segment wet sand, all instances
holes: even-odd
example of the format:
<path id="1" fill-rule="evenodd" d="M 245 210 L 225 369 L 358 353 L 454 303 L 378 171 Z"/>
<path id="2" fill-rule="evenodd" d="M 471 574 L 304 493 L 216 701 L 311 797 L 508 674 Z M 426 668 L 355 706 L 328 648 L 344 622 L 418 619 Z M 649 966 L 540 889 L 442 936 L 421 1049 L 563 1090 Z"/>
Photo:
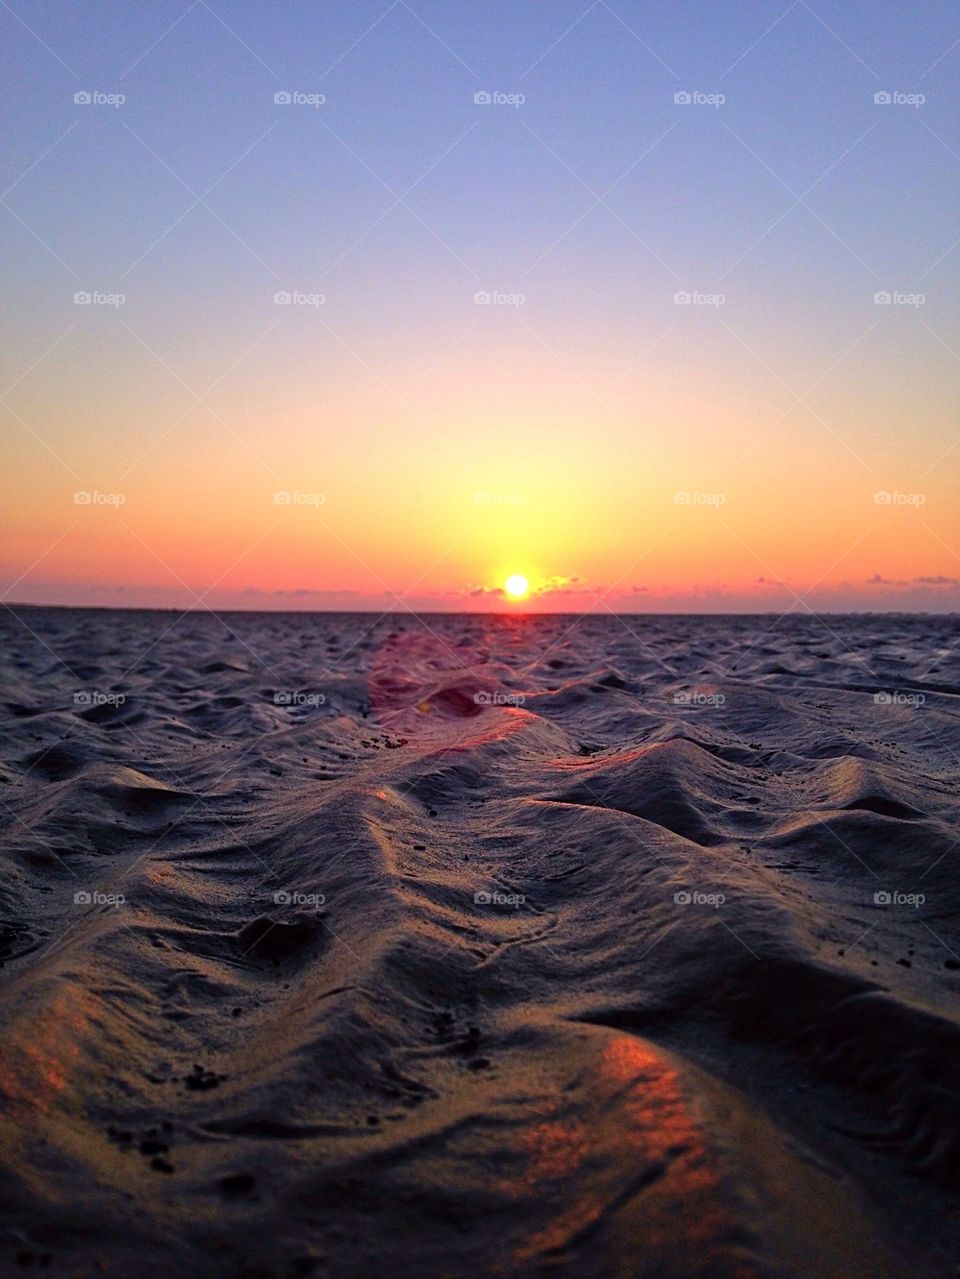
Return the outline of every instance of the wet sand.
<path id="1" fill-rule="evenodd" d="M 294 1279 L 299 1276 L 817 1276 L 954 1276 L 960 1252 L 956 1193 L 960 1171 L 960 826 L 960 621 L 933 617 L 551 617 L 192 614 L 22 609 L 2 615 L 1 821 L 3 825 L 0 1269 L 5 1273 Z"/>

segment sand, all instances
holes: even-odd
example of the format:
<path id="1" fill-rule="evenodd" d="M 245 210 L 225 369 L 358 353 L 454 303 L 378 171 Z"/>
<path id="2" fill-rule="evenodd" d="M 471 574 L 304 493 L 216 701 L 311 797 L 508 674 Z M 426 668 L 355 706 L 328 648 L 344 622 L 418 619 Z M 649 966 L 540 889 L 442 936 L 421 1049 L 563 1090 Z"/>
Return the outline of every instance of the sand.
<path id="1" fill-rule="evenodd" d="M 3 823 L 0 1270 L 71 1276 L 501 1276 L 946 1276 L 956 1274 L 960 1156 L 960 906 L 957 775 L 960 729 L 960 622 L 926 617 L 436 617 L 145 613 L 23 609 L 3 615 L 0 819 Z"/>

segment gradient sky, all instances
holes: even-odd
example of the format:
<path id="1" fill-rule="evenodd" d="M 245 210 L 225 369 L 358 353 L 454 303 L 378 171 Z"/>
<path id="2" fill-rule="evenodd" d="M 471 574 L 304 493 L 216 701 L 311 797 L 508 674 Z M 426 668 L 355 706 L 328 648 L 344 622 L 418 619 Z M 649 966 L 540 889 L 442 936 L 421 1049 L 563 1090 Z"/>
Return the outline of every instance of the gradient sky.
<path id="1" fill-rule="evenodd" d="M 0 595 L 5 601 L 268 608 L 508 608 L 498 591 L 508 573 L 527 574 L 535 591 L 526 608 L 633 611 L 960 608 L 957 271 L 960 266 L 960 11 L 951 3 L 588 3 L 583 0 L 314 4 L 167 2 L 139 6 L 18 0 L 0 10 L 8 145 L 4 159 L 3 503 Z M 324 95 L 324 103 L 274 103 L 276 94 Z M 124 95 L 124 102 L 75 103 L 74 94 Z M 310 295 L 316 304 L 274 302 L 276 293 Z M 79 292 L 125 298 L 77 305 Z M 726 98 L 678 104 L 676 93 Z M 877 104 L 878 92 L 915 99 Z"/>

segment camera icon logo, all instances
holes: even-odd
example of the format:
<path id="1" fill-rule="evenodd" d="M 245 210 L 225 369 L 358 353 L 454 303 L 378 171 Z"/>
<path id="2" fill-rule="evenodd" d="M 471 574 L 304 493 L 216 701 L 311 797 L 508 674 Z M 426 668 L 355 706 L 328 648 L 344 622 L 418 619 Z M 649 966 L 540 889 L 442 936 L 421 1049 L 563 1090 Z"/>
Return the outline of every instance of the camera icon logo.
<path id="1" fill-rule="evenodd" d="M 888 105 L 892 103 L 892 94 L 888 91 L 878 91 L 873 96 L 873 101 L 875 105 Z"/>
<path id="2" fill-rule="evenodd" d="M 880 906 L 890 905 L 892 900 L 891 893 L 887 891 L 879 891 L 874 893 L 874 904 Z"/>
<path id="3" fill-rule="evenodd" d="M 279 305 L 290 305 L 292 301 L 292 297 L 289 291 L 279 291 L 274 293 L 273 298 L 274 304 Z"/>
<path id="4" fill-rule="evenodd" d="M 473 298 L 474 303 L 478 305 L 490 305 L 492 301 L 492 297 L 490 292 L 481 290 L 474 293 Z"/>
<path id="5" fill-rule="evenodd" d="M 292 101 L 292 94 L 288 91 L 277 91 L 273 96 L 273 102 L 277 105 L 289 105 Z"/>
<path id="6" fill-rule="evenodd" d="M 680 905 L 690 905 L 692 898 L 690 892 L 685 890 L 680 890 L 674 894 L 674 903 Z"/>
<path id="7" fill-rule="evenodd" d="M 490 893 L 482 890 L 475 893 L 474 898 L 475 904 L 488 905 L 492 903 L 492 897 Z"/>
<path id="8" fill-rule="evenodd" d="M 674 105 L 689 105 L 692 101 L 692 94 L 688 91 L 678 91 L 673 96 Z"/>
<path id="9" fill-rule="evenodd" d="M 73 899 L 75 904 L 80 905 L 89 905 L 92 901 L 92 896 L 90 892 L 82 890 L 75 893 Z"/>
<path id="10" fill-rule="evenodd" d="M 89 105 L 92 101 L 92 94 L 87 91 L 79 91 L 73 94 L 73 102 L 77 105 Z"/>
<path id="11" fill-rule="evenodd" d="M 890 305 L 892 302 L 892 294 L 888 291 L 879 291 L 874 293 L 873 300 L 875 305 Z"/>
<path id="12" fill-rule="evenodd" d="M 86 291 L 79 291 L 74 293 L 73 300 L 75 305 L 90 305 L 92 301 L 92 297 L 90 293 Z"/>
<path id="13" fill-rule="evenodd" d="M 488 91 L 479 91 L 473 94 L 473 101 L 475 105 L 488 105 L 492 103 L 492 94 Z"/>
<path id="14" fill-rule="evenodd" d="M 289 905 L 292 901 L 292 895 L 283 889 L 274 893 L 273 900 L 276 905 Z"/>

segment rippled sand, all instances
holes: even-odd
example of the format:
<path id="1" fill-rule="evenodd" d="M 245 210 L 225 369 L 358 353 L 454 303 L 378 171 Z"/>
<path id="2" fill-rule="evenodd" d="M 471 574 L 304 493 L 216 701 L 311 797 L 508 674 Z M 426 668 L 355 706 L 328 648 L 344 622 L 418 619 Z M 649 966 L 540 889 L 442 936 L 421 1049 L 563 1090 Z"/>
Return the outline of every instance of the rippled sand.
<path id="1" fill-rule="evenodd" d="M 957 779 L 960 756 L 960 622 L 949 618 L 374 617 L 339 615 L 210 615 L 25 609 L 3 616 L 0 817 L 3 823 L 0 1271 L 43 1266 L 53 1276 L 483 1276 L 953 1276 L 958 1255 L 960 906 Z"/>

